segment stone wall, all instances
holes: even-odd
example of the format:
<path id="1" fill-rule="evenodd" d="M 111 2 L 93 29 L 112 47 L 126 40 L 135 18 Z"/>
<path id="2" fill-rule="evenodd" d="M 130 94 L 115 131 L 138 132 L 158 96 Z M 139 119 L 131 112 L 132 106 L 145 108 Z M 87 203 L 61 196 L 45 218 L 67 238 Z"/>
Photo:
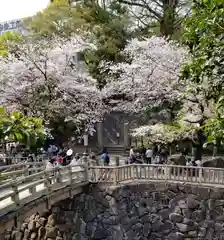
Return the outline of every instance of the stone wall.
<path id="1" fill-rule="evenodd" d="M 212 189 L 193 186 L 175 185 L 153 184 L 148 184 L 121 186 L 117 188 L 101 188 L 97 185 L 92 185 L 88 187 L 84 193 L 72 199 L 68 199 L 59 203 L 50 210 L 40 216 L 37 214 L 32 216 L 19 227 L 9 231 L 6 235 L 5 239 L 26 240 L 30 239 L 47 240 L 101 240 L 171 240 L 188 240 L 192 239 L 203 240 L 224 240 L 224 189 L 220 189 L 216 188 Z"/>

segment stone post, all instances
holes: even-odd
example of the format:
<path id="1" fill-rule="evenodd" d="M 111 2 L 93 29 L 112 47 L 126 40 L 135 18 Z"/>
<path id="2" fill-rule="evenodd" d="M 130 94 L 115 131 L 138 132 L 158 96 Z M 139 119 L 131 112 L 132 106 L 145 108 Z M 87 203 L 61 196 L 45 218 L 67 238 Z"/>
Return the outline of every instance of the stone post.
<path id="1" fill-rule="evenodd" d="M 88 157 L 87 159 L 88 154 L 84 152 L 83 155 L 83 163 L 85 170 L 85 181 L 88 182 L 89 181 L 89 177 L 87 176 L 89 176 L 88 169 Z"/>
<path id="2" fill-rule="evenodd" d="M 72 167 L 73 166 L 69 166 L 68 169 L 69 185 L 72 185 L 73 181 Z"/>
<path id="3" fill-rule="evenodd" d="M 128 149 L 130 146 L 130 138 L 129 127 L 129 123 L 127 122 L 125 123 L 124 124 L 124 145 L 125 149 Z"/>
<path id="4" fill-rule="evenodd" d="M 115 168 L 113 170 L 113 184 L 116 185 L 117 185 L 118 181 L 117 180 L 117 170 L 119 169 Z"/>
<path id="5" fill-rule="evenodd" d="M 117 156 L 116 155 L 115 160 L 116 166 L 119 166 L 119 157 Z"/>
<path id="6" fill-rule="evenodd" d="M 85 152 L 84 151 L 83 156 L 82 160 L 83 158 L 83 163 L 84 165 L 87 164 L 88 159 L 87 158 L 88 154 Z"/>
<path id="7" fill-rule="evenodd" d="M 214 159 L 217 155 L 218 150 L 216 141 L 214 141 L 213 146 L 213 157 Z"/>
<path id="8" fill-rule="evenodd" d="M 20 204 L 19 193 L 18 187 L 17 183 L 16 178 L 17 177 L 13 176 L 13 185 L 12 183 L 13 194 L 11 198 L 14 203 L 15 203 L 18 208 Z"/>
<path id="9" fill-rule="evenodd" d="M 99 148 L 102 149 L 104 147 L 104 143 L 102 142 L 104 142 L 103 135 L 103 122 L 98 122 L 97 125 L 97 143 Z"/>

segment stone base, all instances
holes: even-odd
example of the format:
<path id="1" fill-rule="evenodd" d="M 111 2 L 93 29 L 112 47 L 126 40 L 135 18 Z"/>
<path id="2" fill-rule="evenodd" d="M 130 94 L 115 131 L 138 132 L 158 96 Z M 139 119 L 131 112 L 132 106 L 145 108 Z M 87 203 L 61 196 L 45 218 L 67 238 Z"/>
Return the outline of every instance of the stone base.
<path id="1" fill-rule="evenodd" d="M 35 214 L 23 222 L 20 228 L 14 229 L 6 233 L 5 239 L 14 239 L 18 240 L 35 239 L 51 239 L 56 240 L 79 239 L 130 240 L 140 239 L 145 240 L 151 239 L 164 240 L 176 240 L 195 239 L 199 240 L 210 239 L 224 239 L 224 189 L 208 188 L 204 188 L 197 186 L 186 186 L 175 184 L 149 184 L 142 184 L 126 186 L 103 187 L 96 184 L 90 185 L 86 192 L 77 196 L 72 199 L 68 199 L 57 203 L 45 214 Z"/>

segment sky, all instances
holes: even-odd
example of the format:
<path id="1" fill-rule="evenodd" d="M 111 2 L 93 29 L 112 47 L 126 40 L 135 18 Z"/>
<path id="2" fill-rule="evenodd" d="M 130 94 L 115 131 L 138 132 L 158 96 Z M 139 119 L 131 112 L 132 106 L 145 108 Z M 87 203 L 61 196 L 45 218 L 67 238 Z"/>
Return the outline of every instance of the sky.
<path id="1" fill-rule="evenodd" d="M 48 4 L 51 1 L 47 0 L 0 0 L 0 22 L 8 21 L 11 20 L 15 20 L 31 16 L 33 15 L 39 11 L 43 10 Z"/>

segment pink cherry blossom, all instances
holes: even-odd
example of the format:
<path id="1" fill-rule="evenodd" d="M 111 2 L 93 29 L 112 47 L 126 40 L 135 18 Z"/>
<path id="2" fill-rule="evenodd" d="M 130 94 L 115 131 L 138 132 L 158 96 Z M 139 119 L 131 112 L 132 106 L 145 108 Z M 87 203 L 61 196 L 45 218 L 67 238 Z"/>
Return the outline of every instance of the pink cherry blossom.
<path id="1" fill-rule="evenodd" d="M 105 87 L 102 92 L 103 99 L 115 110 L 121 110 L 127 112 L 135 112 L 144 111 L 146 108 L 159 105 L 165 101 L 174 102 L 182 98 L 185 87 L 179 80 L 180 80 L 181 69 L 184 63 L 188 60 L 189 56 L 187 50 L 176 43 L 162 38 L 153 36 L 151 38 L 142 40 L 134 39 L 126 46 L 123 53 L 125 57 L 130 59 L 130 63 L 124 62 L 116 64 L 106 63 L 102 63 L 102 67 L 105 71 L 109 68 L 111 74 Z M 119 76 L 114 80 L 114 75 Z"/>
<path id="2" fill-rule="evenodd" d="M 10 48 L 10 53 L 8 58 L 0 58 L 0 82 L 1 104 L 10 108 L 22 110 L 26 107 L 29 115 L 41 116 L 45 119 L 56 116 L 65 116 L 67 121 L 72 121 L 78 125 L 87 125 L 99 120 L 102 116 L 104 107 L 101 100 L 101 94 L 96 82 L 87 72 L 84 64 L 77 59 L 77 54 L 81 52 L 88 47 L 93 47 L 84 41 L 79 36 L 75 36 L 68 40 L 56 38 L 49 40 L 42 40 L 38 42 L 27 40 L 22 43 L 13 44 Z"/>

